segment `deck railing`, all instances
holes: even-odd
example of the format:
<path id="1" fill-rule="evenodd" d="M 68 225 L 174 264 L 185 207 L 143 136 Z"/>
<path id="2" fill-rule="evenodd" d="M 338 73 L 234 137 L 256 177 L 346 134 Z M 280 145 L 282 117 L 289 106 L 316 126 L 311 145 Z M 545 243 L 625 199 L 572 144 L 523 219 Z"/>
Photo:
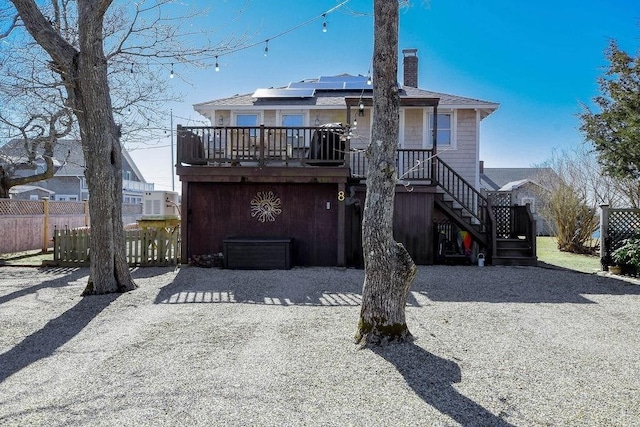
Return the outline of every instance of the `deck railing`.
<path id="1" fill-rule="evenodd" d="M 343 126 L 288 127 L 266 126 L 262 125 L 254 127 L 190 127 L 178 126 L 177 135 L 178 163 L 189 165 L 276 165 L 280 166 L 319 165 L 348 166 L 349 156 L 344 156 L 349 150 L 349 140 L 344 137 L 344 130 Z"/>
<path id="2" fill-rule="evenodd" d="M 431 180 L 431 159 L 433 151 L 429 149 L 397 149 L 396 164 L 399 180 L 404 183 L 410 183 L 416 181 L 420 181 L 423 183 Z M 365 179 L 368 171 L 368 162 L 364 150 L 359 150 L 355 149 L 350 152 L 350 158 L 351 176 L 355 178 Z"/>
<path id="3" fill-rule="evenodd" d="M 488 200 L 474 187 L 469 183 L 459 174 L 438 157 L 432 157 L 432 175 L 433 183 L 438 185 L 464 210 L 480 225 L 484 232 L 492 225 L 490 223 L 491 219 L 488 212 L 489 206 Z"/>

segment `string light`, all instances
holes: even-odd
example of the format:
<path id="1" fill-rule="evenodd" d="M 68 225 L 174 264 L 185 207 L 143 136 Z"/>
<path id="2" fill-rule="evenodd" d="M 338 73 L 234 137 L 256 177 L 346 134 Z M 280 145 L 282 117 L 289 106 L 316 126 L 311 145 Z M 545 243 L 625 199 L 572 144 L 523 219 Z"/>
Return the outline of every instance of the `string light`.
<path id="1" fill-rule="evenodd" d="M 367 78 L 366 84 L 370 86 L 371 84 L 372 86 L 372 79 L 370 75 L 368 75 Z"/>
<path id="2" fill-rule="evenodd" d="M 269 47 L 268 46 L 269 41 L 284 36 L 321 18 L 323 19 L 322 31 L 326 33 L 327 27 L 326 16 L 345 6 L 351 0 L 343 0 L 342 2 L 319 15 L 298 24 L 270 37 L 262 41 L 240 46 L 235 48 L 216 53 L 215 56 L 206 56 L 199 59 L 216 59 L 216 72 L 219 68 L 218 61 L 218 56 L 230 55 L 240 51 L 255 47 L 263 43 L 265 44 L 264 51 L 264 57 L 268 56 Z M 170 78 L 174 78 L 173 63 L 171 65 L 171 71 Z"/>
<path id="3" fill-rule="evenodd" d="M 133 74 L 134 72 L 134 63 L 132 63 L 131 66 L 130 73 Z"/>

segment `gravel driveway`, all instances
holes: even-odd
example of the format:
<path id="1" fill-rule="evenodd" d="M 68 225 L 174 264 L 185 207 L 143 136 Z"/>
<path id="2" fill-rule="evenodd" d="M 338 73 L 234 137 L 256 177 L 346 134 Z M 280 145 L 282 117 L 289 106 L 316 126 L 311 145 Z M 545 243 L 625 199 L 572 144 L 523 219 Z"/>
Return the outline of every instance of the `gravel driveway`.
<path id="1" fill-rule="evenodd" d="M 288 271 L 235 271 L 186 267 L 178 269 L 148 268 L 133 271 L 140 289 L 126 294 L 81 298 L 89 269 L 51 269 L 0 267 L 0 426 L 491 426 L 631 426 L 640 424 L 640 285 L 608 277 L 534 267 L 421 266 L 407 306 L 408 326 L 417 339 L 413 344 L 362 350 L 352 342 L 358 315 L 363 271 L 332 268 L 298 268 Z"/>

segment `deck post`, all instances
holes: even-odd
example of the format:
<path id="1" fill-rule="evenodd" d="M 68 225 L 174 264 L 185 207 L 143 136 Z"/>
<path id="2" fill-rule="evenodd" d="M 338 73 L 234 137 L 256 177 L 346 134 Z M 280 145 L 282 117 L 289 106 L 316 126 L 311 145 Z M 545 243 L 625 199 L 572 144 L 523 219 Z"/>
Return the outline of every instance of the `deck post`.
<path id="1" fill-rule="evenodd" d="M 338 211 L 337 237 L 337 267 L 346 267 L 345 250 L 345 231 L 346 227 L 345 223 L 346 215 L 346 200 L 345 195 L 346 187 L 345 183 L 338 183 L 338 190 L 337 197 L 338 201 L 337 206 Z"/>
<path id="2" fill-rule="evenodd" d="M 191 212 L 189 197 L 189 182 L 185 180 L 186 181 L 182 181 L 182 191 L 180 211 L 181 211 L 180 231 L 181 235 L 180 240 L 180 256 L 179 260 L 182 265 L 187 265 L 189 261 L 189 240 Z"/>
<path id="3" fill-rule="evenodd" d="M 259 164 L 260 166 L 264 166 L 265 162 L 265 125 L 261 123 L 260 128 L 258 145 L 259 149 Z"/>
<path id="4" fill-rule="evenodd" d="M 431 169 L 431 185 L 437 185 L 437 125 L 438 111 L 438 107 L 437 102 L 433 107 L 433 115 L 432 138 L 432 146 Z"/>
<path id="5" fill-rule="evenodd" d="M 49 211 L 49 200 L 47 199 L 42 200 L 43 206 L 44 219 L 43 224 L 43 229 L 42 252 L 45 253 L 48 251 L 48 233 L 50 224 Z"/>
<path id="6" fill-rule="evenodd" d="M 608 204 L 599 205 L 601 209 L 600 222 L 600 249 L 601 267 L 602 271 L 606 271 L 608 269 L 608 265 L 611 263 L 610 254 L 611 249 L 610 246 L 611 243 L 608 235 L 609 215 L 610 207 Z"/>

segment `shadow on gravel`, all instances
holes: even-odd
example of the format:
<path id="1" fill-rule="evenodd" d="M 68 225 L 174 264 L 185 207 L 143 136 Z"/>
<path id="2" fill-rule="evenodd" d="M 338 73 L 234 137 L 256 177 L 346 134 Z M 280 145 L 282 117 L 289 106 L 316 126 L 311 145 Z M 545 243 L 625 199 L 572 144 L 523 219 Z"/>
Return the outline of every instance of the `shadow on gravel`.
<path id="1" fill-rule="evenodd" d="M 47 357 L 53 354 L 56 350 L 69 341 L 75 336 L 93 319 L 104 309 L 116 299 L 121 294 L 109 294 L 83 298 L 76 304 L 58 317 L 49 321 L 43 328 L 27 337 L 10 350 L 0 355 L 0 383 L 29 365 Z"/>
<path id="2" fill-rule="evenodd" d="M 261 271 L 208 269 L 196 267 L 181 268 L 172 282 L 161 288 L 155 300 L 155 304 L 222 303 L 238 303 L 291 306 L 296 305 L 321 306 L 360 306 L 363 275 L 361 271 L 327 268 L 296 268 L 289 270 L 267 270 Z M 412 296 L 408 301 L 410 305 L 417 305 Z"/>
<path id="3" fill-rule="evenodd" d="M 81 276 L 88 275 L 88 270 L 82 270 L 79 268 L 40 268 L 36 271 L 44 277 L 47 275 L 58 274 L 68 274 L 62 277 L 57 277 L 52 280 L 45 280 L 33 286 L 25 287 L 8 294 L 0 296 L 0 305 L 17 298 L 34 293 L 42 289 L 49 288 L 61 288 L 67 286 L 70 282 L 78 280 Z"/>
<path id="4" fill-rule="evenodd" d="M 514 426 L 458 392 L 452 385 L 461 381 L 461 370 L 456 363 L 434 355 L 413 343 L 398 344 L 379 347 L 371 347 L 370 350 L 393 365 L 404 378 L 406 382 L 422 400 L 444 414 L 449 416 L 461 425 L 494 426 Z"/>
<path id="5" fill-rule="evenodd" d="M 531 267 L 438 267 L 421 267 L 417 278 L 410 291 L 420 293 L 434 301 L 457 302 L 522 303 L 567 303 L 594 304 L 587 295 L 640 295 L 640 286 L 609 277 L 566 270 Z"/>

